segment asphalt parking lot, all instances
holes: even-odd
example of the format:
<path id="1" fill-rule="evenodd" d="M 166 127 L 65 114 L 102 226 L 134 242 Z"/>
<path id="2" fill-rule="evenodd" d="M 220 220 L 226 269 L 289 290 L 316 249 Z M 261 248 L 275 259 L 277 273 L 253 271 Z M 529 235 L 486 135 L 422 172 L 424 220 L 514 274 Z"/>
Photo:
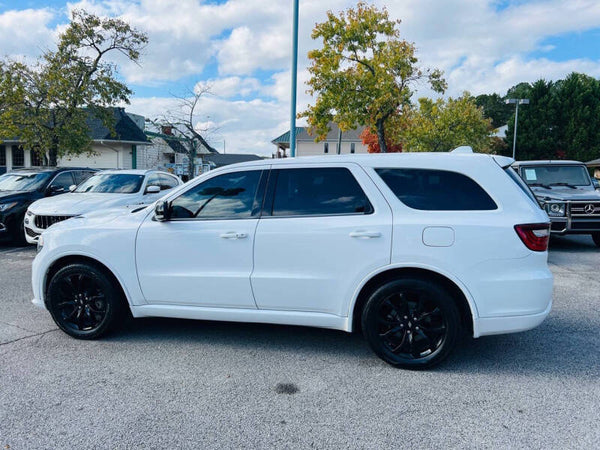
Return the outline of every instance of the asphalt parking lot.
<path id="1" fill-rule="evenodd" d="M 0 444 L 2 449 L 73 448 L 382 448 L 386 447 L 535 448 L 597 448 L 600 436 L 600 252 L 588 236 L 562 238 L 552 241 L 550 260 L 555 279 L 554 308 L 548 319 L 539 328 L 525 333 L 463 340 L 445 364 L 427 373 L 395 370 L 373 355 L 360 335 L 310 328 L 156 319 L 137 320 L 124 330 L 101 341 L 79 342 L 58 331 L 47 313 L 31 305 L 30 265 L 36 250 L 0 247 Z"/>

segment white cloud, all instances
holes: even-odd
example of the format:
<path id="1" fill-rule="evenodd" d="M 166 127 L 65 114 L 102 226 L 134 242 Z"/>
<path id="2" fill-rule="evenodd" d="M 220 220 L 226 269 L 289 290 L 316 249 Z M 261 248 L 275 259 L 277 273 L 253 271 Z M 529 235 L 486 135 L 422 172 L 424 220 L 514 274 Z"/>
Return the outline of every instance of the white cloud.
<path id="1" fill-rule="evenodd" d="M 194 76 L 193 85 L 210 86 L 214 95 L 204 97 L 198 121 L 202 126 L 210 124 L 220 130 L 212 137 L 216 143 L 226 139 L 228 150 L 269 154 L 274 150 L 269 141 L 288 129 L 290 97 L 290 71 L 292 2 L 265 0 L 228 0 L 224 4 L 198 0 L 83 0 L 67 4 L 64 12 L 81 7 L 99 14 L 120 17 L 149 34 L 150 42 L 143 55 L 141 67 L 121 61 L 120 71 L 128 82 L 140 85 L 164 86 L 166 90 L 177 92 L 184 88 L 176 81 Z M 426 67 L 438 67 L 445 71 L 449 86 L 448 95 L 458 95 L 466 89 L 473 93 L 502 92 L 518 82 L 561 78 L 573 70 L 600 77 L 600 62 L 587 57 L 555 62 L 549 58 L 554 46 L 560 46 L 560 36 L 600 28 L 600 2 L 596 0 L 516 0 L 499 11 L 496 0 L 374 0 L 378 6 L 386 5 L 392 18 L 402 20 L 400 27 L 402 37 L 417 44 L 419 62 Z M 64 24 L 53 25 L 60 11 L 43 8 L 0 13 L 0 52 L 12 55 L 39 55 L 43 49 L 52 47 L 52 40 Z M 309 78 L 307 52 L 320 44 L 309 37 L 314 24 L 324 20 L 327 9 L 337 11 L 356 4 L 356 0 L 300 0 L 298 112 L 310 102 L 304 83 Z M 133 98 L 129 110 L 155 118 L 173 107 L 177 101 L 170 98 Z M 424 83 L 417 87 L 417 95 L 433 95 Z M 205 68 L 211 76 L 202 78 Z M 545 41 L 554 37 L 552 46 Z"/>
<path id="2" fill-rule="evenodd" d="M 0 14 L 0 51 L 3 56 L 9 56 L 15 58 L 34 58 L 52 46 L 53 32 L 49 27 L 49 23 L 54 19 L 54 12 L 46 7 L 42 9 L 10 10 Z"/>

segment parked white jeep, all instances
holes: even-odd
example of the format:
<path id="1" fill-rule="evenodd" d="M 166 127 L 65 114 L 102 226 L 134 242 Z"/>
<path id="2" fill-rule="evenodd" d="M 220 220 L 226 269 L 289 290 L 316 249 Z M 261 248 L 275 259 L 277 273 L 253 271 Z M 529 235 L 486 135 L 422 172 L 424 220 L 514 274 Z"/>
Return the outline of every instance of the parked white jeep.
<path id="1" fill-rule="evenodd" d="M 400 154 L 358 155 L 255 161 L 214 170 L 177 189 L 155 205 L 125 214 L 86 215 L 51 226 L 39 240 L 39 252 L 33 264 L 34 303 L 47 308 L 59 327 L 74 338 L 91 339 L 104 335 L 128 309 L 134 317 L 152 316 L 312 326 L 348 331 L 361 330 L 375 353 L 393 366 L 422 369 L 438 363 L 450 353 L 461 329 L 475 337 L 528 330 L 540 324 L 551 310 L 553 277 L 547 266 L 549 220 L 529 189 L 510 167 L 513 159 L 477 154 Z"/>

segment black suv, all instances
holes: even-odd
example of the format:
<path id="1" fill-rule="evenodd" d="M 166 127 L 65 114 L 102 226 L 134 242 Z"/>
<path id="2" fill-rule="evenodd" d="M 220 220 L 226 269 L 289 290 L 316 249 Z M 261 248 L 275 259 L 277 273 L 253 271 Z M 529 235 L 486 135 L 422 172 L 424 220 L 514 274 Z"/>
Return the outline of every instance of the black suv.
<path id="1" fill-rule="evenodd" d="M 19 169 L 0 176 L 0 241 L 9 241 L 18 245 L 25 244 L 23 223 L 26 210 L 31 203 L 41 198 L 60 194 L 68 192 L 71 185 L 77 185 L 95 173 L 96 169 L 84 168 L 41 168 Z"/>
<path id="2" fill-rule="evenodd" d="M 547 213 L 551 221 L 551 232 L 558 235 L 571 234 L 587 234 L 591 235 L 596 245 L 600 248 L 600 195 L 598 182 L 590 176 L 587 168 L 583 163 L 575 161 L 547 160 L 545 161 L 531 161 L 515 162 L 513 166 L 533 191 L 541 205 Z"/>

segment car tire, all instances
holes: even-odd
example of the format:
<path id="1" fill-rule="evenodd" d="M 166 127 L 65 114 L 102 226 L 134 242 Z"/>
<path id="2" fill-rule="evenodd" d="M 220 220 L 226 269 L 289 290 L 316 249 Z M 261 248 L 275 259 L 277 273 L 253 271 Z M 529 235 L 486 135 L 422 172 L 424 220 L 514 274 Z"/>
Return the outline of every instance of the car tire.
<path id="1" fill-rule="evenodd" d="M 74 338 L 90 340 L 100 338 L 116 326 L 124 315 L 124 300 L 120 291 L 115 285 L 115 281 L 94 265 L 82 263 L 77 263 L 63 267 L 54 274 L 48 286 L 46 305 L 53 319 L 59 328 Z"/>
<path id="2" fill-rule="evenodd" d="M 459 311 L 453 298 L 445 289 L 431 280 L 418 278 L 404 278 L 388 282 L 375 290 L 365 304 L 361 321 L 363 333 L 373 351 L 382 359 L 393 366 L 406 369 L 423 369 L 430 368 L 440 363 L 448 356 L 455 345 L 460 325 Z"/>
<path id="3" fill-rule="evenodd" d="M 597 247 L 600 247 L 600 232 L 595 232 L 594 234 L 593 232 L 591 236 L 594 242 Z"/>

